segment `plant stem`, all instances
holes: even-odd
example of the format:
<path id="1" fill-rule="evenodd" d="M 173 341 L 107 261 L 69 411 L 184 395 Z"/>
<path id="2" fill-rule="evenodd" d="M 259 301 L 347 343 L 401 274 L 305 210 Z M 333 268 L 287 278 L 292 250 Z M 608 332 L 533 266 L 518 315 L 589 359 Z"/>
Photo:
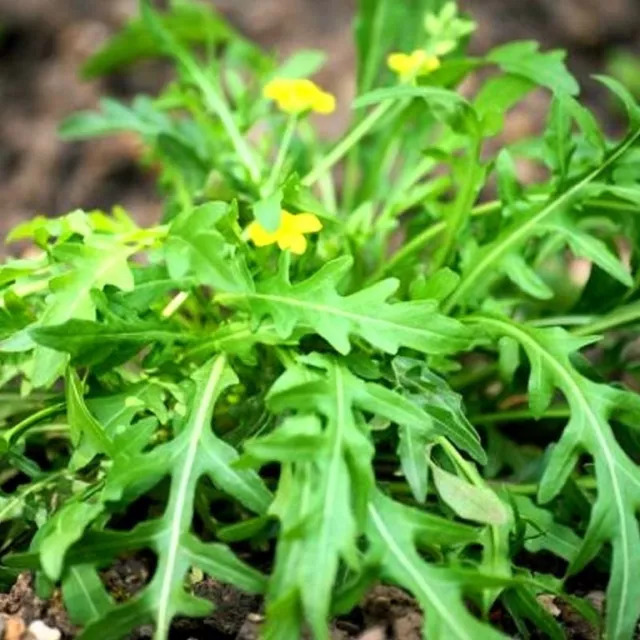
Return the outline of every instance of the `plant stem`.
<path id="1" fill-rule="evenodd" d="M 166 306 L 161 313 L 162 318 L 167 318 L 174 314 L 184 303 L 189 297 L 190 293 L 184 291 L 175 295 L 172 299 Z"/>
<path id="2" fill-rule="evenodd" d="M 510 251 L 518 247 L 528 239 L 537 226 L 563 207 L 612 166 L 615 162 L 624 157 L 640 138 L 640 129 L 637 129 L 633 134 L 626 138 L 608 157 L 602 164 L 585 175 L 568 189 L 550 200 L 538 210 L 535 210 L 523 220 L 516 221 L 494 242 L 486 246 L 480 257 L 463 277 L 456 289 L 443 306 L 443 311 L 448 314 L 463 301 L 468 292 L 476 290 L 479 282 L 488 277 L 488 272 L 497 268 L 502 258 Z"/>
<path id="3" fill-rule="evenodd" d="M 445 223 L 441 221 L 429 227 L 428 227 L 413 238 L 376 270 L 366 282 L 369 283 L 376 281 L 385 274 L 389 272 L 397 265 L 405 260 L 410 256 L 419 251 L 434 237 L 440 234 L 445 228 Z M 487 215 L 499 211 L 503 205 L 498 201 L 492 201 L 475 207 L 471 212 L 471 216 L 478 216 Z"/>
<path id="4" fill-rule="evenodd" d="M 535 418 L 529 409 L 506 411 L 469 416 L 469 421 L 473 424 L 480 424 L 484 425 L 504 423 L 515 421 L 519 421 L 560 418 L 566 418 L 570 417 L 570 411 L 568 407 L 556 407 L 547 411 L 539 418 Z"/>
<path id="5" fill-rule="evenodd" d="M 20 436 L 32 426 L 46 418 L 59 413 L 65 409 L 66 403 L 62 402 L 43 409 L 31 415 L 8 430 L 3 434 L 4 438 L 9 444 L 13 444 Z"/>
<path id="6" fill-rule="evenodd" d="M 589 323 L 576 328 L 571 332 L 575 335 L 582 336 L 595 335 L 623 325 L 632 323 L 640 320 L 640 302 L 635 302 L 619 309 L 612 313 L 596 319 Z"/>
<path id="7" fill-rule="evenodd" d="M 270 195 L 277 185 L 283 167 L 295 132 L 298 119 L 297 115 L 293 114 L 288 119 L 278 152 L 277 156 L 269 177 L 264 187 L 265 195 Z"/>
<path id="8" fill-rule="evenodd" d="M 444 238 L 440 248 L 436 254 L 433 269 L 435 271 L 448 264 L 454 251 L 457 239 L 460 232 L 471 214 L 472 206 L 477 197 L 478 191 L 478 178 L 481 148 L 481 139 L 474 140 L 472 151 L 467 157 L 464 175 L 460 189 L 454 202 L 451 214 L 445 222 Z"/>
<path id="9" fill-rule="evenodd" d="M 360 141 L 389 110 L 394 103 L 391 99 L 380 103 L 323 158 L 314 169 L 305 176 L 302 180 L 303 186 L 311 186 L 323 175 L 339 162 L 349 151 L 352 147 Z"/>

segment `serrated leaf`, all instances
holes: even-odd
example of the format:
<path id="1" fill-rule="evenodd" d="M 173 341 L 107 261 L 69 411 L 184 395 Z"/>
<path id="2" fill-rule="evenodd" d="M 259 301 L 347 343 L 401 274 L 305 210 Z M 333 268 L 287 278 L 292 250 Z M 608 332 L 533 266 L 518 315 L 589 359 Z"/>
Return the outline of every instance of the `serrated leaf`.
<path id="1" fill-rule="evenodd" d="M 611 575 L 607 591 L 607 632 L 610 637 L 623 638 L 632 637 L 640 612 L 640 586 L 631 568 L 640 564 L 640 533 L 636 516 L 637 506 L 640 500 L 640 470 L 617 442 L 610 423 L 620 392 L 606 385 L 593 382 L 576 371 L 570 360 L 570 354 L 593 340 L 574 338 L 559 328 L 547 329 L 529 327 L 498 316 L 481 315 L 476 320 L 499 335 L 509 335 L 521 343 L 531 362 L 533 379 L 543 380 L 546 388 L 558 388 L 563 392 L 571 409 L 571 417 L 559 441 L 553 449 L 539 487 L 539 500 L 546 503 L 558 494 L 577 465 L 580 455 L 586 451 L 593 457 L 598 485 L 598 491 L 585 536 L 578 552 L 572 560 L 570 572 L 578 572 L 597 555 L 605 542 L 610 542 L 613 550 Z"/>
<path id="2" fill-rule="evenodd" d="M 396 357 L 392 364 L 394 380 L 408 400 L 428 416 L 433 423 L 435 433 L 446 437 L 468 453 L 477 461 L 482 464 L 486 461 L 486 455 L 481 445 L 479 436 L 467 418 L 463 410 L 461 397 L 449 387 L 445 381 L 431 371 L 420 360 L 404 357 Z"/>
<path id="3" fill-rule="evenodd" d="M 374 450 L 366 427 L 353 410 L 358 390 L 352 386 L 359 381 L 343 367 L 323 358 L 317 362 L 322 368 L 314 372 L 301 367 L 288 370 L 272 390 L 268 399 L 271 409 L 282 411 L 293 409 L 303 413 L 316 412 L 326 420 L 322 445 L 317 447 L 315 457 L 283 465 L 278 492 L 271 513 L 280 519 L 283 532 L 277 546 L 275 565 L 270 582 L 267 598 L 267 620 L 264 638 L 298 638 L 305 618 L 318 640 L 328 639 L 327 625 L 333 588 L 340 560 L 355 570 L 359 565 L 357 538 L 363 527 L 364 508 L 374 481 L 371 463 Z"/>
<path id="4" fill-rule="evenodd" d="M 47 522 L 46 529 L 40 541 L 39 548 L 42 568 L 50 579 L 56 581 L 61 577 L 66 553 L 69 548 L 82 537 L 84 531 L 96 518 L 103 510 L 103 506 L 98 503 L 72 502 L 67 504 Z"/>
<path id="5" fill-rule="evenodd" d="M 575 79 L 568 71 L 563 62 L 566 55 L 563 51 L 539 52 L 537 43 L 533 41 L 522 41 L 507 44 L 494 49 L 487 57 L 488 61 L 498 64 L 505 72 L 520 76 L 530 80 L 541 86 L 545 86 L 554 92 L 559 92 L 574 95 L 579 92 L 579 86 Z"/>
<path id="6" fill-rule="evenodd" d="M 253 290 L 253 283 L 243 259 L 217 228 L 221 220 L 230 214 L 230 206 L 226 203 L 211 203 L 206 207 L 198 207 L 181 213 L 173 222 L 170 228 L 165 247 L 168 271 L 172 278 L 182 278 L 189 275 L 199 284 L 210 286 L 222 291 L 228 292 Z"/>
<path id="7" fill-rule="evenodd" d="M 120 347 L 141 347 L 156 342 L 170 344 L 177 342 L 192 342 L 200 338 L 168 324 L 157 321 L 133 320 L 128 321 L 113 319 L 107 323 L 84 320 L 71 320 L 59 325 L 30 328 L 29 334 L 37 344 L 68 354 L 74 359 L 84 364 L 93 364 L 101 360 L 100 350 L 106 350 L 107 356 Z"/>
<path id="8" fill-rule="evenodd" d="M 556 93 L 552 102 L 544 137 L 546 152 L 545 157 L 559 184 L 562 185 L 566 180 L 569 174 L 571 162 L 576 149 L 576 145 L 572 128 L 572 116 L 568 104 L 569 98 L 561 93 Z"/>
<path id="9" fill-rule="evenodd" d="M 353 104 L 354 110 L 389 100 L 398 100 L 410 98 L 420 98 L 424 100 L 429 111 L 435 118 L 448 124 L 452 129 L 477 136 L 480 129 L 480 123 L 472 105 L 458 93 L 438 87 L 424 86 L 416 86 L 403 84 L 392 87 L 377 89 L 358 97 Z"/>
<path id="10" fill-rule="evenodd" d="M 633 285 L 633 280 L 627 269 L 617 257 L 610 251 L 605 243 L 582 229 L 568 216 L 556 216 L 553 220 L 546 223 L 543 227 L 551 230 L 566 241 L 574 255 L 588 259 L 598 266 L 611 276 L 629 288 Z"/>
<path id="11" fill-rule="evenodd" d="M 190 566 L 197 566 L 214 577 L 234 584 L 243 589 L 259 592 L 264 586 L 263 576 L 243 563 L 223 544 L 204 544 L 191 533 L 197 482 L 204 475 L 208 475 L 215 484 L 255 511 L 264 513 L 270 501 L 270 494 L 253 471 L 236 471 L 230 464 L 239 456 L 230 446 L 215 436 L 211 429 L 211 421 L 215 404 L 224 390 L 236 380 L 223 355 L 218 357 L 194 374 L 195 387 L 191 401 L 191 409 L 183 427 L 172 441 L 134 457 L 116 457 L 102 497 L 104 501 L 118 502 L 135 500 L 140 490 L 148 489 L 166 475 L 171 475 L 171 485 L 166 511 L 160 519 L 146 521 L 131 531 L 103 531 L 87 532 L 67 553 L 67 567 L 79 564 L 101 564 L 122 552 L 148 547 L 157 552 L 158 564 L 152 580 L 135 599 L 111 609 L 88 625 L 79 636 L 83 640 L 119 640 L 141 624 L 155 622 L 157 640 L 166 640 L 172 619 L 177 615 L 204 616 L 212 609 L 210 603 L 189 594 L 183 588 L 185 575 Z M 19 566 L 39 566 L 38 558 L 30 554 L 16 555 L 9 561 Z M 51 546 L 63 541 L 51 534 Z"/>
<path id="12" fill-rule="evenodd" d="M 526 523 L 525 536 L 525 547 L 529 552 L 535 553 L 544 550 L 549 551 L 569 562 L 576 556 L 580 548 L 581 538 L 570 528 L 557 522 L 551 511 L 536 506 L 532 500 L 525 496 L 512 496 L 520 516 Z"/>
<path id="13" fill-rule="evenodd" d="M 547 222 L 555 215 L 562 211 L 577 198 L 586 194 L 590 185 L 598 181 L 602 175 L 624 157 L 640 138 L 640 129 L 632 134 L 611 151 L 602 163 L 575 182 L 566 191 L 551 197 L 547 203 L 540 206 L 534 206 L 527 215 L 516 220 L 502 231 L 494 241 L 480 248 L 473 260 L 464 271 L 459 286 L 444 306 L 445 311 L 449 311 L 472 292 L 477 296 L 493 279 L 492 273 L 506 256 L 520 248 L 526 240 L 536 233 L 540 225 Z"/>
<path id="14" fill-rule="evenodd" d="M 69 268 L 68 272 L 52 279 L 50 283 L 51 297 L 46 309 L 41 315 L 37 323 L 38 327 L 58 325 L 72 319 L 95 320 L 96 307 L 92 295 L 93 288 L 99 290 L 110 284 L 124 290 L 132 290 L 134 286 L 133 277 L 127 259 L 135 252 L 135 248 L 121 244 L 114 240 L 101 244 L 64 244 L 53 249 L 54 258 Z M 62 372 L 68 359 L 67 355 L 46 347 L 38 346 L 34 353 L 33 374 L 30 382 L 36 387 L 46 387 L 53 383 Z"/>
<path id="15" fill-rule="evenodd" d="M 367 537 L 371 546 L 370 555 L 377 560 L 384 579 L 389 580 L 408 590 L 419 602 L 425 613 L 423 633 L 425 637 L 473 640 L 480 638 L 491 640 L 503 638 L 502 634 L 474 618 L 464 604 L 462 586 L 454 572 L 449 572 L 446 566 L 435 566 L 426 562 L 416 549 L 416 542 L 420 535 L 419 521 L 412 517 L 414 511 L 377 493 L 368 507 Z"/>
<path id="16" fill-rule="evenodd" d="M 89 462 L 94 456 L 101 453 L 114 458 L 117 452 L 113 441 L 105 431 L 103 427 L 90 412 L 84 400 L 83 385 L 74 369 L 68 368 L 65 379 L 65 393 L 67 405 L 67 415 L 72 441 L 76 447 L 76 453 L 81 452 L 80 458 L 83 463 Z"/>
<path id="17" fill-rule="evenodd" d="M 402 345 L 429 354 L 458 352 L 470 346 L 472 336 L 456 321 L 437 313 L 437 303 L 429 301 L 416 301 L 391 304 L 385 300 L 397 290 L 399 282 L 393 279 L 388 279 L 348 296 L 341 296 L 336 289 L 352 266 L 352 258 L 346 257 L 331 261 L 306 280 L 292 285 L 289 281 L 286 264 L 281 266 L 279 276 L 256 285 L 256 290 L 235 294 L 219 294 L 216 298 L 218 302 L 227 306 L 247 305 L 257 321 L 265 317 L 271 317 L 281 338 L 288 338 L 296 328 L 308 333 L 315 332 L 327 340 L 339 353 L 346 354 L 351 350 L 350 335 L 359 336 L 374 346 L 389 353 L 395 353 Z"/>
<path id="18" fill-rule="evenodd" d="M 598 75 L 594 77 L 604 85 L 617 97 L 621 100 L 626 110 L 631 126 L 636 127 L 640 125 L 640 107 L 635 98 L 625 86 L 613 78 L 606 76 Z"/>

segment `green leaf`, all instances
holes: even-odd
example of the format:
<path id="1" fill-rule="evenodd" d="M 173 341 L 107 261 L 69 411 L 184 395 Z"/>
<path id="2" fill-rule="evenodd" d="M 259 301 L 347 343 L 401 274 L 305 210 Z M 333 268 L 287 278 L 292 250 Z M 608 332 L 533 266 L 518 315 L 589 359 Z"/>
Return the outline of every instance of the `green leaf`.
<path id="1" fill-rule="evenodd" d="M 281 265 L 279 276 L 256 285 L 255 292 L 220 294 L 215 297 L 218 302 L 226 306 L 246 305 L 257 321 L 267 316 L 272 318 L 280 337 L 287 339 L 297 327 L 306 333 L 315 332 L 329 342 L 339 353 L 345 354 L 350 352 L 350 335 L 359 336 L 377 348 L 395 354 L 401 345 L 432 354 L 457 352 L 471 345 L 472 337 L 457 321 L 439 315 L 436 302 L 426 301 L 401 302 L 390 305 L 386 300 L 398 289 L 398 280 L 388 279 L 348 296 L 341 296 L 336 289 L 353 265 L 351 257 L 343 257 L 330 262 L 306 280 L 295 284 L 289 282 L 286 263 Z"/>
<path id="2" fill-rule="evenodd" d="M 577 534 L 570 528 L 557 522 L 552 512 L 538 507 L 529 497 L 513 495 L 512 498 L 517 508 L 517 512 L 525 522 L 525 548 L 533 554 L 544 550 L 549 551 L 570 562 L 575 558 L 580 548 L 581 540 Z"/>
<path id="3" fill-rule="evenodd" d="M 383 578 L 408 590 L 418 601 L 425 613 L 423 637 L 446 638 L 461 640 L 473 640 L 477 638 L 491 640 L 504 637 L 500 633 L 472 616 L 464 602 L 462 588 L 456 574 L 444 566 L 437 566 L 427 563 L 415 547 L 420 538 L 431 539 L 421 527 L 421 516 L 434 517 L 408 508 L 377 493 L 369 505 L 366 534 L 371 546 L 369 553 L 377 562 Z M 442 520 L 443 526 L 462 526 Z"/>
<path id="4" fill-rule="evenodd" d="M 448 472 L 433 463 L 431 467 L 435 485 L 441 498 L 459 517 L 481 523 L 497 525 L 502 525 L 508 522 L 509 516 L 504 503 L 490 489 L 473 485 L 455 475 Z"/>
<path id="5" fill-rule="evenodd" d="M 564 184 L 569 174 L 572 158 L 576 150 L 576 145 L 572 129 L 572 119 L 568 104 L 569 98 L 561 93 L 556 93 L 552 102 L 546 130 L 544 140 L 547 151 L 547 163 L 554 173 L 559 185 Z"/>
<path id="6" fill-rule="evenodd" d="M 620 391 L 606 385 L 593 382 L 576 371 L 570 360 L 570 354 L 594 340 L 576 338 L 558 328 L 546 329 L 528 327 L 504 318 L 486 315 L 476 316 L 476 321 L 496 334 L 512 336 L 522 345 L 531 363 L 530 392 L 542 387 L 544 398 L 534 410 L 538 410 L 547 404 L 552 390 L 557 387 L 564 394 L 571 409 L 571 417 L 559 441 L 553 449 L 540 484 L 539 497 L 541 502 L 547 502 L 558 494 L 575 468 L 581 455 L 586 451 L 593 457 L 598 485 L 598 491 L 584 539 L 570 566 L 570 572 L 574 574 L 595 558 L 605 542 L 611 543 L 613 551 L 610 580 L 607 591 L 607 633 L 609 637 L 631 638 L 640 614 L 640 586 L 631 569 L 640 563 L 640 535 L 636 514 L 640 498 L 640 470 L 619 445 L 610 424 L 611 416 L 617 405 Z"/>
<path id="7" fill-rule="evenodd" d="M 82 384 L 75 370 L 68 368 L 65 379 L 65 393 L 67 405 L 67 415 L 72 441 L 78 450 L 82 451 L 83 462 L 88 462 L 96 455 L 102 453 L 114 458 L 117 452 L 113 441 L 105 432 L 103 427 L 89 411 L 84 400 Z"/>
<path id="8" fill-rule="evenodd" d="M 482 247 L 464 272 L 459 286 L 448 300 L 445 306 L 446 311 L 450 310 L 473 291 L 476 296 L 484 288 L 479 284 L 483 283 L 485 288 L 492 279 L 491 273 L 499 265 L 506 255 L 519 249 L 530 236 L 536 232 L 539 226 L 574 202 L 591 184 L 595 182 L 630 150 L 640 138 L 640 130 L 638 130 L 612 150 L 604 161 L 594 169 L 588 172 L 568 189 L 557 196 L 552 196 L 547 203 L 539 207 L 533 207 L 530 213 L 514 222 L 504 229 L 494 241 Z"/>
<path id="9" fill-rule="evenodd" d="M 526 78 L 516 75 L 507 74 L 493 77 L 485 82 L 473 101 L 473 106 L 481 124 L 484 136 L 488 137 L 496 135 L 503 130 L 505 117 L 509 110 L 514 106 L 534 88 L 535 84 Z"/>
<path id="10" fill-rule="evenodd" d="M 193 277 L 197 283 L 213 287 L 226 292 L 252 290 L 253 284 L 243 259 L 234 246 L 228 242 L 218 228 L 222 220 L 231 214 L 231 207 L 226 203 L 208 203 L 210 204 L 185 211 L 175 218 L 171 225 L 165 246 L 167 265 L 171 278 L 182 278 L 188 275 Z"/>
<path id="11" fill-rule="evenodd" d="M 140 60 L 161 55 L 163 51 L 142 21 L 135 18 L 127 24 L 124 29 L 108 40 L 83 66 L 83 75 L 87 78 L 93 78 L 110 73 Z M 211 7 L 192 2 L 184 1 L 172 6 L 171 11 L 161 18 L 164 26 L 183 44 L 220 44 L 229 40 L 234 34 L 221 18 L 214 13 Z"/>
<path id="12" fill-rule="evenodd" d="M 283 193 L 279 190 L 257 202 L 253 206 L 254 217 L 264 229 L 270 232 L 275 232 L 278 228 L 280 223 Z"/>
<path id="13" fill-rule="evenodd" d="M 626 87 L 616 80 L 610 77 L 600 75 L 596 75 L 595 78 L 604 85 L 617 97 L 621 100 L 626 110 L 631 126 L 635 128 L 640 126 L 640 107 L 632 94 Z"/>
<path id="14" fill-rule="evenodd" d="M 341 559 L 354 571 L 360 565 L 357 540 L 363 528 L 366 502 L 374 482 L 371 462 L 374 450 L 366 426 L 354 410 L 358 394 L 358 380 L 341 365 L 327 359 L 320 359 L 317 363 L 320 368 L 314 371 L 299 367 L 287 370 L 270 391 L 268 403 L 272 410 L 283 412 L 293 409 L 305 415 L 313 412 L 324 418 L 325 426 L 322 432 L 322 444 L 316 448 L 315 455 L 293 462 L 285 462 L 281 473 L 278 492 L 270 512 L 281 520 L 282 532 L 276 550 L 276 558 L 267 596 L 267 620 L 264 638 L 298 638 L 305 618 L 318 640 L 328 639 L 327 625 L 333 588 Z"/>
<path id="15" fill-rule="evenodd" d="M 69 613 L 69 617 L 74 624 L 84 626 L 104 616 L 115 605 L 107 593 L 96 569 L 90 565 L 77 565 L 71 567 L 62 577 L 62 593 L 66 609 Z"/>
<path id="16" fill-rule="evenodd" d="M 132 290 L 134 286 L 133 276 L 128 264 L 128 258 L 135 252 L 135 248 L 118 243 L 115 239 L 105 242 L 91 241 L 91 244 L 76 244 L 68 243 L 54 248 L 52 252 L 56 260 L 66 266 L 70 270 L 52 279 L 50 283 L 51 297 L 46 309 L 41 315 L 37 323 L 38 327 L 58 325 L 72 319 L 95 320 L 96 307 L 92 294 L 93 289 L 101 289 L 110 284 L 123 290 Z M 31 382 L 36 387 L 47 387 L 55 381 L 64 369 L 69 356 L 46 347 L 38 346 L 35 350 Z"/>
<path id="17" fill-rule="evenodd" d="M 103 505 L 78 502 L 69 502 L 47 522 L 45 531 L 41 532 L 42 537 L 39 546 L 42 568 L 50 579 L 56 581 L 61 577 L 66 553 L 69 548 L 82 537 L 84 531 L 96 518 L 103 510 Z"/>
<path id="18" fill-rule="evenodd" d="M 60 325 L 44 327 L 34 327 L 29 330 L 29 334 L 37 344 L 62 352 L 70 354 L 72 358 L 85 364 L 94 364 L 103 357 L 102 351 L 106 351 L 105 356 L 113 355 L 114 350 L 124 347 L 140 348 L 146 345 L 156 343 L 172 344 L 178 342 L 193 342 L 201 338 L 169 324 L 156 321 L 134 320 L 128 321 L 112 319 L 107 323 L 84 320 L 70 320 Z"/>
<path id="19" fill-rule="evenodd" d="M 553 640 L 565 640 L 566 636 L 560 624 L 551 614 L 546 611 L 536 598 L 535 592 L 530 588 L 522 586 L 518 588 L 509 590 L 503 595 L 502 600 L 507 609 L 511 615 L 516 621 L 520 618 L 524 618 L 530 620 L 533 624 L 536 631 L 543 633 L 549 638 Z M 528 633 L 526 626 L 521 623 L 521 633 Z"/>
<path id="20" fill-rule="evenodd" d="M 435 433 L 446 437 L 468 453 L 477 461 L 483 465 L 486 461 L 486 455 L 480 442 L 480 438 L 463 411 L 461 396 L 452 390 L 445 381 L 435 374 L 421 361 L 405 357 L 395 357 L 392 364 L 394 380 L 408 401 L 421 410 L 432 421 Z"/>
<path id="21" fill-rule="evenodd" d="M 428 492 L 428 465 L 427 448 L 429 440 L 425 435 L 402 426 L 399 432 L 399 442 L 397 452 L 400 459 L 401 468 L 414 497 L 419 504 L 425 504 Z"/>
<path id="22" fill-rule="evenodd" d="M 506 277 L 507 277 L 523 291 L 536 299 L 545 300 L 551 299 L 555 293 L 546 283 L 525 260 L 519 253 L 514 252 L 509 254 L 502 260 L 501 269 Z"/>
<path id="23" fill-rule="evenodd" d="M 557 216 L 552 221 L 545 223 L 543 228 L 552 230 L 556 234 L 565 239 L 574 254 L 579 257 L 587 258 L 625 286 L 629 287 L 633 286 L 633 280 L 627 269 L 617 257 L 610 251 L 605 243 L 584 231 L 568 216 Z"/>
<path id="24" fill-rule="evenodd" d="M 237 559 L 229 549 L 221 544 L 200 542 L 192 531 L 196 490 L 200 477 L 208 475 L 214 484 L 254 511 L 264 514 L 270 502 L 271 495 L 253 472 L 235 470 L 231 465 L 239 456 L 230 446 L 216 437 L 210 427 L 215 404 L 221 394 L 237 380 L 223 356 L 219 356 L 193 375 L 195 386 L 190 402 L 190 410 L 184 424 L 173 440 L 134 457 L 117 456 L 108 474 L 102 498 L 106 502 L 128 503 L 168 474 L 172 478 L 166 510 L 160 519 L 143 522 L 131 531 L 88 531 L 67 551 L 66 568 L 76 565 L 101 565 L 125 551 L 129 553 L 140 548 L 151 548 L 159 556 L 153 579 L 134 599 L 106 611 L 87 626 L 79 637 L 83 640 L 119 640 L 141 624 L 156 623 L 156 639 L 166 640 L 171 622 L 176 615 L 205 616 L 211 609 L 211 604 L 184 591 L 184 580 L 190 566 L 197 567 L 219 580 L 228 582 L 248 591 L 259 592 L 264 588 L 264 577 Z M 6 560 L 18 566 L 39 566 L 38 559 L 31 554 L 22 554 Z M 50 534 L 51 549 L 64 544 L 69 535 L 56 530 Z"/>
<path id="25" fill-rule="evenodd" d="M 440 87 L 404 85 L 398 85 L 393 87 L 377 89 L 360 96 L 353 102 L 353 108 L 358 109 L 389 100 L 400 100 L 408 98 L 422 98 L 434 117 L 450 125 L 454 130 L 475 135 L 479 135 L 479 123 L 478 118 L 471 104 L 457 93 Z"/>
<path id="26" fill-rule="evenodd" d="M 575 96 L 579 91 L 579 86 L 575 79 L 568 71 L 563 62 L 566 55 L 564 51 L 539 52 L 537 43 L 533 41 L 523 41 L 510 43 L 494 49 L 487 57 L 487 61 L 497 64 L 505 72 L 523 77 L 534 82 L 538 85 L 546 87 L 552 91 Z"/>

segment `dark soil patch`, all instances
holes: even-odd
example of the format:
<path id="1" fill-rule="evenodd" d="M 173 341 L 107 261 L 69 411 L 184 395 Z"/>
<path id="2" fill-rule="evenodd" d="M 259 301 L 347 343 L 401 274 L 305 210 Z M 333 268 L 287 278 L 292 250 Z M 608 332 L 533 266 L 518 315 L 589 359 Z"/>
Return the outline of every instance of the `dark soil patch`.
<path id="1" fill-rule="evenodd" d="M 423 615 L 415 600 L 397 587 L 378 585 L 367 594 L 360 605 L 347 615 L 335 620 L 330 629 L 331 640 L 422 640 Z M 200 619 L 175 619 L 169 640 L 258 640 L 263 619 L 261 599 L 244 593 L 235 588 L 206 577 L 194 586 L 193 593 L 214 603 L 215 610 L 210 616 Z M 49 600 L 41 600 L 35 594 L 33 578 L 30 573 L 22 573 L 8 594 L 0 595 L 0 629 L 2 620 L 16 628 L 24 629 L 35 620 L 42 620 L 49 626 L 60 630 L 64 640 L 72 640 L 80 630 L 71 623 L 57 591 Z M 148 559 L 133 557 L 120 561 L 102 575 L 114 600 L 121 602 L 135 595 L 149 579 L 150 569 Z M 540 597 L 544 607 L 562 624 L 568 638 L 579 640 L 595 640 L 599 637 L 597 631 L 567 604 L 550 595 Z M 504 631 L 511 635 L 506 613 L 497 607 L 491 617 L 492 624 L 500 626 L 505 621 Z M 130 636 L 129 640 L 150 640 L 153 636 L 153 628 L 147 624 Z M 585 596 L 597 609 L 602 610 L 604 595 L 601 591 L 593 591 Z M 26 634 L 9 640 L 31 640 Z"/>

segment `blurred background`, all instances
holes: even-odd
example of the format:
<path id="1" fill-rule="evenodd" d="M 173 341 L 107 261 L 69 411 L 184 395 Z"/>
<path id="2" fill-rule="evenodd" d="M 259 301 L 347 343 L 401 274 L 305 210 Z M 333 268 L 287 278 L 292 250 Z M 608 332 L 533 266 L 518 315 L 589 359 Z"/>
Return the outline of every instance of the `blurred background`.
<path id="1" fill-rule="evenodd" d="M 110 95 L 126 99 L 140 92 L 153 92 L 167 79 L 167 65 L 149 62 L 100 81 L 84 82 L 77 75 L 82 62 L 137 11 L 137 0 L 0 0 L 0 236 L 16 222 L 39 213 L 53 216 L 77 208 L 107 208 L 119 202 L 143 222 L 152 222 L 160 212 L 151 177 L 136 168 L 137 140 L 127 136 L 81 143 L 61 143 L 55 129 L 61 120 L 76 110 L 95 107 L 100 96 Z M 513 39 L 537 39 L 547 48 L 567 48 L 569 66 L 585 85 L 584 98 L 603 119 L 616 120 L 605 93 L 589 77 L 593 73 L 612 72 L 636 89 L 640 83 L 640 67 L 635 56 L 640 53 L 640 0 L 463 0 L 459 3 L 480 23 L 471 47 L 476 54 L 487 51 L 491 46 Z M 356 0 L 209 0 L 242 32 L 283 57 L 299 48 L 320 48 L 329 52 L 329 62 L 318 79 L 345 104 L 352 93 L 354 68 L 350 29 Z M 545 103 L 535 96 L 512 118 L 507 135 L 515 138 L 536 131 L 545 119 Z M 345 110 L 323 123 L 325 134 L 334 135 L 346 124 Z"/>

